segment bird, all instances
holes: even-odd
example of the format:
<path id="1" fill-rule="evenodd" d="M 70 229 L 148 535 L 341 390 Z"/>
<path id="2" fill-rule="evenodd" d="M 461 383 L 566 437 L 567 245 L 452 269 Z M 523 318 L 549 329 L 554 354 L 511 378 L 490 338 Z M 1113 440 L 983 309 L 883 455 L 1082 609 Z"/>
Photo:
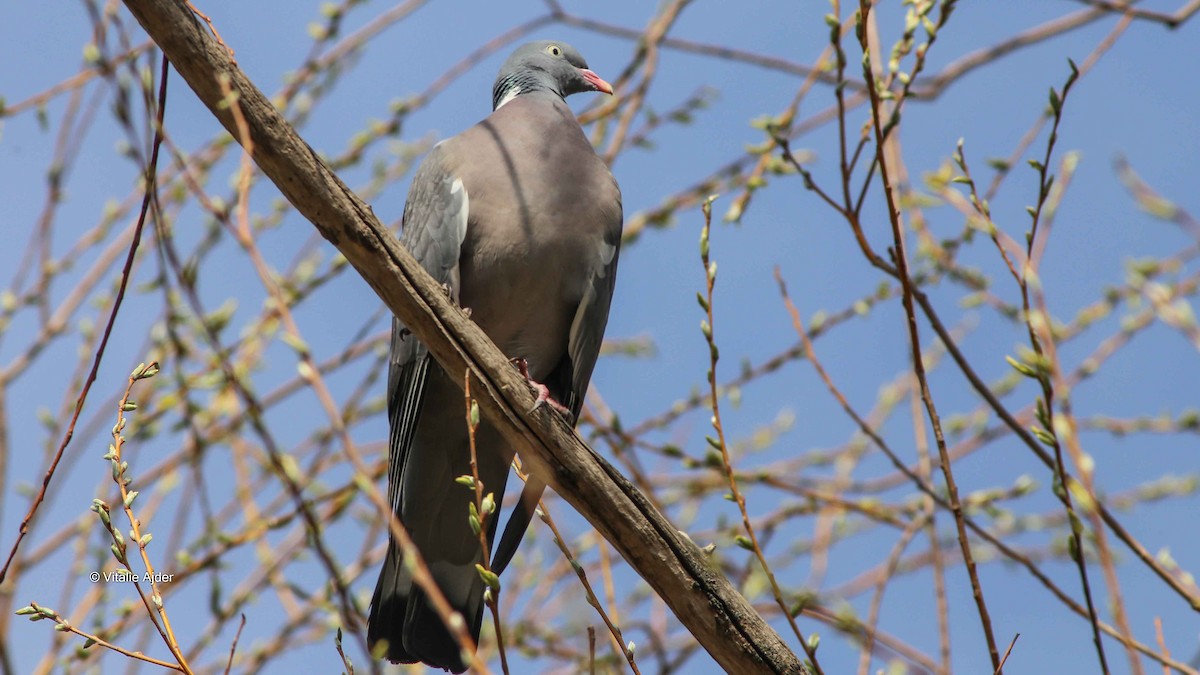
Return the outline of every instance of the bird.
<path id="1" fill-rule="evenodd" d="M 411 184 L 402 219 L 402 243 L 507 357 L 517 363 L 544 400 L 567 412 L 572 423 L 578 418 L 601 345 L 613 295 L 623 220 L 620 188 L 606 163 L 598 156 L 564 99 L 572 94 L 588 92 L 614 93 L 611 85 L 591 70 L 577 50 L 562 41 L 546 40 L 520 45 L 503 64 L 492 88 L 493 111 L 479 123 L 437 144 L 421 162 Z M 484 610 L 484 583 L 475 565 L 484 563 L 480 537 L 472 531 L 468 513 L 476 493 L 454 480 L 472 472 L 461 374 L 448 374 L 433 360 L 425 346 L 395 317 L 392 326 L 387 387 L 389 431 L 388 500 L 451 607 L 460 614 L 477 644 Z M 397 663 L 422 663 L 459 674 L 469 666 L 465 654 L 403 564 L 403 551 L 391 536 L 368 614 L 368 643 L 373 656 Z M 530 521 L 546 484 L 530 475 L 498 545 L 494 547 L 499 512 L 486 521 L 488 548 L 494 552 L 490 570 L 499 575 L 510 561 Z M 475 431 L 478 477 L 500 505 L 515 450 L 484 420 Z"/>

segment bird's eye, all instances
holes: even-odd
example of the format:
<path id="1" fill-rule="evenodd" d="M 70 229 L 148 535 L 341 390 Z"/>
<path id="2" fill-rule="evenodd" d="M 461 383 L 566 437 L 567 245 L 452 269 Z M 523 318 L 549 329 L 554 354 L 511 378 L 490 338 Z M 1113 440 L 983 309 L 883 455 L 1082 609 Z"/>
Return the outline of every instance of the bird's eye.
<path id="1" fill-rule="evenodd" d="M 559 46 L 552 44 L 547 46 L 546 51 L 553 56 L 561 56 L 561 50 Z"/>

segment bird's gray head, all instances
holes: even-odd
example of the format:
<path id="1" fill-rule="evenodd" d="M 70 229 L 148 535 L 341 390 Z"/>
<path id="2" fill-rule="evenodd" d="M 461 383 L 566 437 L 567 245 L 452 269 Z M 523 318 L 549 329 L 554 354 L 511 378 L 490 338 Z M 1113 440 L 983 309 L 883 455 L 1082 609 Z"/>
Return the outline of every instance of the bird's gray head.
<path id="1" fill-rule="evenodd" d="M 612 94 L 613 90 L 610 84 L 588 69 L 586 62 L 579 52 L 565 42 L 549 40 L 527 43 L 516 50 L 504 63 L 495 82 L 493 90 L 493 109 L 497 109 L 519 95 L 537 91 L 551 92 L 562 98 L 574 93 L 596 91 Z"/>

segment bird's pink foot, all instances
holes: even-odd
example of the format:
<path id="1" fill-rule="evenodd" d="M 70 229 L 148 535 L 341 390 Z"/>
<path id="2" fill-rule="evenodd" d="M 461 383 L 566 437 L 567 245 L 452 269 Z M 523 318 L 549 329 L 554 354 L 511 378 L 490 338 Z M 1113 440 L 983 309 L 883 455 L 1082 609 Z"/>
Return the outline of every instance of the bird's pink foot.
<path id="1" fill-rule="evenodd" d="M 574 419 L 574 415 L 570 409 L 563 405 L 552 397 L 547 386 L 535 381 L 529 374 L 527 361 L 523 358 L 518 357 L 509 359 L 526 380 L 537 392 L 537 397 L 534 405 L 531 409 L 530 414 L 543 406 L 547 406 L 565 416 L 569 421 Z"/>
<path id="2" fill-rule="evenodd" d="M 538 394 L 536 401 L 530 412 L 532 413 L 544 405 L 546 405 L 561 414 L 569 420 L 572 420 L 574 416 L 571 410 L 554 399 L 550 394 L 548 388 L 544 385 L 527 378 L 530 384 L 534 387 Z"/>

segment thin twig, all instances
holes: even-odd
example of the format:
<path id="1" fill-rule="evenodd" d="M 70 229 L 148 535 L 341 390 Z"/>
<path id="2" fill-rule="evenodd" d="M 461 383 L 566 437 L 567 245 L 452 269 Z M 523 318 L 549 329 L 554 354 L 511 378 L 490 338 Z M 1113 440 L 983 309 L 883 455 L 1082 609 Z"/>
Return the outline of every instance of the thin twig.
<path id="1" fill-rule="evenodd" d="M 471 503 L 470 524 L 479 539 L 482 563 L 476 565 L 478 572 L 485 583 L 484 600 L 492 616 L 498 652 L 501 660 L 501 669 L 506 674 L 510 672 L 500 617 L 498 602 L 502 588 L 498 575 L 491 571 L 491 555 L 487 534 L 492 530 L 491 521 L 496 515 L 498 508 L 493 493 L 484 494 L 485 486 L 479 474 L 476 432 L 480 422 L 479 404 L 471 397 L 470 370 L 464 372 L 464 397 L 469 444 L 470 468 L 475 501 Z"/>
<path id="2" fill-rule="evenodd" d="M 136 660 L 148 663 L 179 672 L 191 672 L 184 669 L 180 664 L 163 661 L 146 655 L 137 651 L 131 651 L 109 642 L 93 634 L 83 631 L 76 627 L 49 608 L 40 606 L 36 603 L 31 603 L 28 607 L 17 611 L 17 614 L 29 616 L 31 621 L 46 619 L 52 620 L 56 624 L 55 629 L 61 632 L 69 632 L 80 636 L 86 639 L 84 648 L 97 645 Z"/>
<path id="3" fill-rule="evenodd" d="M 4 565 L 0 570 L 0 583 L 4 582 L 21 544 L 29 530 L 30 523 L 46 496 L 48 488 L 66 449 L 72 439 L 75 427 L 89 392 L 96 379 L 97 373 L 123 301 L 148 212 L 153 199 L 158 156 L 162 138 L 162 125 L 166 102 L 168 61 L 164 55 L 161 62 L 159 95 L 154 140 L 150 159 L 146 168 L 146 190 L 115 298 L 99 345 L 95 353 L 91 369 L 76 401 L 76 405 L 66 432 L 43 478 L 42 483 L 19 527 L 17 536 Z"/>
<path id="4" fill-rule="evenodd" d="M 713 312 L 714 292 L 717 268 L 716 263 L 710 259 L 711 205 L 715 195 L 704 202 L 702 210 L 704 219 L 700 241 L 700 257 L 706 278 L 704 295 L 698 295 L 702 310 L 706 316 L 701 328 L 709 349 L 709 366 L 707 374 L 712 415 L 711 421 L 716 437 L 707 437 L 708 444 L 721 453 L 721 464 L 728 482 L 733 500 L 738 507 L 746 535 L 737 537 L 739 545 L 752 551 L 757 559 L 772 591 L 775 600 L 817 674 L 823 673 L 816 655 L 817 644 L 805 638 L 794 617 L 799 613 L 788 604 L 768 562 L 748 513 L 745 497 L 740 488 L 734 472 L 722 421 L 716 375 L 719 352 L 714 336 L 715 321 Z"/>
<path id="5" fill-rule="evenodd" d="M 241 635 L 246 623 L 245 613 L 241 613 L 239 624 L 230 648 L 229 656 L 224 673 L 227 675 L 231 672 L 238 643 L 239 643 Z M 339 639 L 338 648 L 339 653 L 341 652 L 340 643 Z M 350 667 L 349 674 L 353 675 L 353 669 Z"/>
<path id="6" fill-rule="evenodd" d="M 587 601 L 597 612 L 608 629 L 626 662 L 635 675 L 641 675 L 635 659 L 632 644 L 627 645 L 623 637 L 621 629 L 613 622 L 603 608 L 588 579 L 583 565 L 579 563 L 563 538 L 548 510 L 544 501 L 540 501 L 536 512 L 540 519 L 549 526 L 554 538 L 554 542 L 570 564 L 584 589 Z M 590 642 L 590 653 L 594 669 L 594 634 Z"/>
<path id="7" fill-rule="evenodd" d="M 1000 665 L 994 673 L 994 675 L 998 675 L 1006 662 L 1020 636 L 1020 632 L 1014 635 L 1001 660 Z"/>

